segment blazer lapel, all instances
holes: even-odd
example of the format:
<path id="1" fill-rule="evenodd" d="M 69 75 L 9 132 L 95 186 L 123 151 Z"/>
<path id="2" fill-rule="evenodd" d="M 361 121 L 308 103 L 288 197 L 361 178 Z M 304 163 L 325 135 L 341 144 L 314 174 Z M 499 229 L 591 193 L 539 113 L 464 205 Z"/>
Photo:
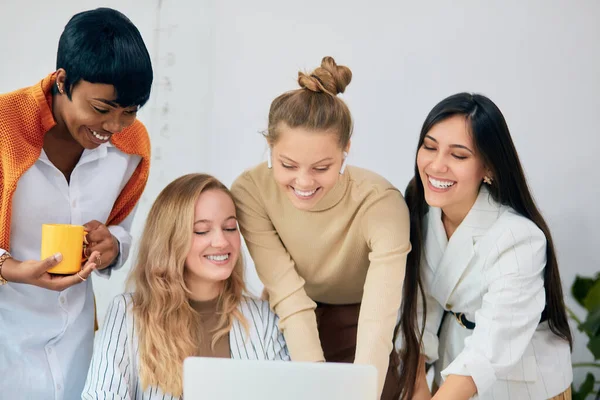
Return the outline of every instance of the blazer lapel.
<path id="1" fill-rule="evenodd" d="M 445 308 L 453 292 L 468 265 L 475 254 L 475 242 L 478 237 L 484 234 L 497 219 L 499 215 L 500 205 L 494 201 L 486 187 L 482 186 L 478 196 L 472 208 L 449 240 L 445 249 L 436 266 L 431 264 L 435 271 L 435 276 L 432 286 L 432 293 Z M 429 213 L 433 212 L 427 222 L 428 235 L 432 230 L 432 237 L 427 236 L 426 248 L 428 249 L 431 243 L 434 250 L 428 252 L 427 261 L 436 261 L 436 249 L 441 248 L 439 235 L 446 236 L 441 217 L 441 210 L 437 208 L 431 208 Z"/>
<path id="2" fill-rule="evenodd" d="M 448 245 L 448 241 L 445 230 L 442 223 L 441 216 L 441 209 L 439 208 L 430 207 L 424 218 L 424 236 L 425 244 L 424 246 L 425 256 L 428 265 L 434 274 L 437 270 L 439 265 Z"/>
<path id="3" fill-rule="evenodd" d="M 461 223 L 448 242 L 448 244 L 435 270 L 435 277 L 432 286 L 432 294 L 439 302 L 445 308 L 452 293 L 464 271 L 468 265 L 474 254 L 471 230 L 466 227 Z M 443 225 L 441 219 L 435 221 L 431 221 L 431 224 L 439 224 L 443 230 Z"/>

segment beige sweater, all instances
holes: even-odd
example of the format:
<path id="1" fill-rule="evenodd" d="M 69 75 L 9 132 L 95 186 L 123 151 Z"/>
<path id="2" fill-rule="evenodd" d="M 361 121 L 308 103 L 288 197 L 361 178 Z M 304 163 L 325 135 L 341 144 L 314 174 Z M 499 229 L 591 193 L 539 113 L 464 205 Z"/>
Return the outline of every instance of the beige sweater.
<path id="1" fill-rule="evenodd" d="M 348 167 L 335 186 L 309 212 L 295 208 L 274 180 L 271 170 L 264 163 L 244 173 L 234 182 L 232 189 L 236 202 L 240 227 L 260 278 L 269 293 L 271 305 L 280 318 L 280 328 L 284 334 L 293 361 L 323 361 L 324 357 L 319 338 L 314 310 L 316 306 L 315 301 L 332 304 L 344 304 L 361 303 L 355 363 L 375 365 L 379 374 L 379 389 L 382 389 L 392 348 L 392 338 L 400 304 L 407 254 L 410 250 L 408 210 L 400 192 L 379 175 L 356 167 Z"/>

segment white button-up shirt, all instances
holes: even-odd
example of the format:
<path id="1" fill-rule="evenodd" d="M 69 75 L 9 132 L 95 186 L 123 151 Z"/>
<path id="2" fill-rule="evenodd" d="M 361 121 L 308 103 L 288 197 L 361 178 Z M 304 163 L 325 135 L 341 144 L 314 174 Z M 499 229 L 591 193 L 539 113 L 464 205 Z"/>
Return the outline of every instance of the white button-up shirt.
<path id="1" fill-rule="evenodd" d="M 94 333 L 94 303 L 91 279 L 59 292 L 27 284 L 9 283 L 0 287 L 0 397 L 10 399 L 75 399 L 81 396 L 92 353 Z M 117 198 L 141 160 L 140 156 L 125 154 L 109 143 L 92 150 L 85 150 L 67 182 L 64 176 L 50 161 L 44 151 L 34 165 L 20 177 L 13 199 L 9 253 L 17 260 L 40 260 L 41 228 L 43 223 L 83 224 L 95 219 L 102 222 L 107 220 Z M 110 226 L 109 230 L 120 241 L 120 254 L 113 268 L 118 268 L 126 261 L 131 244 L 130 228 L 134 211 L 118 226 Z M 105 269 L 99 273 L 108 277 L 111 269 Z M 7 249 L 0 249 L 1 256 Z"/>

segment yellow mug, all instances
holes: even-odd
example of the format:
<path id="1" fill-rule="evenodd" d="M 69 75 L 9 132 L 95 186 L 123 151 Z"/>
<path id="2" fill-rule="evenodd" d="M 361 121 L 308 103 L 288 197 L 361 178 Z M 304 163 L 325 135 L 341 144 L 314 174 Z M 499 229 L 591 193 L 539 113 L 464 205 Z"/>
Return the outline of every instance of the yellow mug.
<path id="1" fill-rule="evenodd" d="M 41 259 L 45 259 L 57 253 L 62 253 L 62 261 L 48 271 L 48 273 L 69 275 L 79 272 L 82 268 L 81 264 L 84 259 L 83 254 L 83 246 L 87 233 L 82 226 L 78 225 L 60 224 L 42 224 Z"/>

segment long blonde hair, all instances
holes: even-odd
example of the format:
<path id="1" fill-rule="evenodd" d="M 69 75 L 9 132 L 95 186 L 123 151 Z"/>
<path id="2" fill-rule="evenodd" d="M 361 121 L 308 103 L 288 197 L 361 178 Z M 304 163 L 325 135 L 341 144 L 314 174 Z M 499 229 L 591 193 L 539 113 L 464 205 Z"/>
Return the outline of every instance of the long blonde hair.
<path id="1" fill-rule="evenodd" d="M 182 395 L 182 369 L 184 358 L 197 355 L 200 340 L 199 333 L 200 319 L 189 303 L 190 293 L 184 280 L 185 261 L 192 244 L 195 206 L 197 200 L 202 193 L 209 190 L 221 190 L 233 198 L 229 190 L 214 177 L 204 174 L 188 174 L 177 179 L 164 188 L 155 201 L 148 215 L 139 246 L 138 257 L 129 277 L 128 286 L 133 288 L 133 312 L 139 345 L 139 375 L 143 390 L 150 386 L 160 387 L 163 392 L 178 396 Z M 218 301 L 218 308 L 221 312 L 217 326 L 213 333 L 211 347 L 231 330 L 235 318 L 247 329 L 247 322 L 238 308 L 245 290 L 243 261 L 240 254 L 230 278 L 226 280 Z"/>

